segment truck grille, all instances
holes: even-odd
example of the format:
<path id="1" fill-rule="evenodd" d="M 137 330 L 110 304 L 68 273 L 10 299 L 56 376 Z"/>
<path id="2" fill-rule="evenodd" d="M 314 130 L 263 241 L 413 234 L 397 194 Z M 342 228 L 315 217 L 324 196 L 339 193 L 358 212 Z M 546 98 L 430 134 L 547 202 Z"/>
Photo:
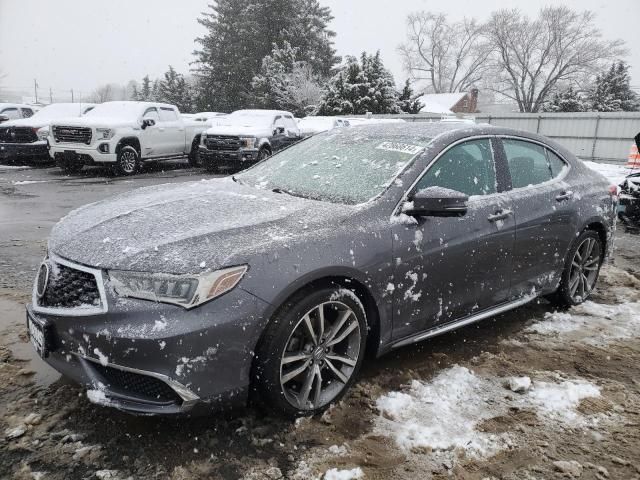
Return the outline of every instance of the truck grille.
<path id="1" fill-rule="evenodd" d="M 37 135 L 33 129 L 29 127 L 0 127 L 0 143 L 32 143 L 37 141 Z"/>
<path id="2" fill-rule="evenodd" d="M 41 279 L 40 276 L 46 275 L 46 270 L 42 269 L 39 273 L 38 284 L 47 282 L 45 291 L 39 301 L 39 305 L 43 307 L 56 308 L 74 308 L 84 306 L 96 307 L 101 305 L 100 294 L 95 276 L 91 273 L 75 269 L 62 264 L 50 263 L 48 283 L 46 279 Z"/>
<path id="3" fill-rule="evenodd" d="M 83 143 L 89 145 L 91 142 L 92 136 L 92 132 L 91 128 L 83 127 L 55 126 L 53 129 L 53 135 L 56 142 L 67 143 Z"/>
<path id="4" fill-rule="evenodd" d="M 175 403 L 180 404 L 182 400 L 176 392 L 164 382 L 156 378 L 111 367 L 97 364 L 91 365 L 107 382 L 110 389 L 123 392 L 146 401 L 168 403 Z"/>
<path id="5" fill-rule="evenodd" d="M 205 145 L 208 150 L 217 151 L 235 151 L 241 149 L 241 143 L 239 137 L 235 136 L 215 135 L 207 135 L 205 141 Z"/>

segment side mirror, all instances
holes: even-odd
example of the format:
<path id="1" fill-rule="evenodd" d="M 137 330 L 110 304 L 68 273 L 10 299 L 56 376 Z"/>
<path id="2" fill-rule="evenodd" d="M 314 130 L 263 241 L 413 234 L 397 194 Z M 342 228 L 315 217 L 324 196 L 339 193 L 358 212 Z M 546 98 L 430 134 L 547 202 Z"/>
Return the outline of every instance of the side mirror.
<path id="1" fill-rule="evenodd" d="M 431 187 L 415 192 L 404 205 L 403 209 L 403 213 L 413 216 L 435 216 L 439 217 L 460 216 L 464 215 L 467 211 L 467 206 L 468 196 L 460 192 L 442 187 Z"/>
<path id="2" fill-rule="evenodd" d="M 144 118 L 142 121 L 141 129 L 146 129 L 147 127 L 154 126 L 155 124 L 155 120 L 151 118 Z"/>
<path id="3" fill-rule="evenodd" d="M 285 128 L 281 126 L 280 127 L 276 127 L 275 132 L 276 130 L 276 134 L 284 134 L 285 130 Z"/>

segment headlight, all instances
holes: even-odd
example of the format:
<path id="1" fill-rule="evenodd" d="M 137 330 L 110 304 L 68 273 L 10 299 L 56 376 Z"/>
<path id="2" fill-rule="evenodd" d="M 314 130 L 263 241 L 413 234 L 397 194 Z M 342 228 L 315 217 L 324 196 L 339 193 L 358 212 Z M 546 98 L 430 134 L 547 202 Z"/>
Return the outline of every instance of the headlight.
<path id="1" fill-rule="evenodd" d="M 47 140 L 47 139 L 49 135 L 49 129 L 48 127 L 44 127 L 37 130 L 37 138 L 42 141 Z"/>
<path id="2" fill-rule="evenodd" d="M 160 273 L 155 274 L 150 273 L 127 271 L 109 271 L 109 278 L 117 294 L 124 297 L 130 297 L 159 302 L 179 305 L 187 309 L 192 308 L 222 295 L 231 290 L 240 282 L 248 267 L 244 265 L 196 275 L 176 275 Z"/>
<path id="3" fill-rule="evenodd" d="M 96 129 L 97 139 L 100 140 L 108 140 L 112 138 L 116 132 L 112 129 L 106 128 L 98 128 Z"/>
<path id="4" fill-rule="evenodd" d="M 241 137 L 240 140 L 242 148 L 247 148 L 251 149 L 256 147 L 255 146 L 257 139 L 253 137 Z"/>

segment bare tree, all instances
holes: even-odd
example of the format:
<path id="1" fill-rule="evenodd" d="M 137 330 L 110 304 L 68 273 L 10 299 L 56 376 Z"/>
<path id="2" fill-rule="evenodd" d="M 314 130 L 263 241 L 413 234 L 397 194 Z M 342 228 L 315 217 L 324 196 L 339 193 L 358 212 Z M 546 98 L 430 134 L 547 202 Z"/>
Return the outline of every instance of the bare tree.
<path id="1" fill-rule="evenodd" d="M 90 94 L 89 101 L 92 103 L 101 103 L 113 100 L 114 92 L 111 84 L 105 84 L 95 89 L 91 95 Z"/>
<path id="2" fill-rule="evenodd" d="M 446 15 L 426 12 L 418 12 L 409 15 L 407 21 L 408 29 L 406 42 L 399 47 L 405 69 L 414 81 L 428 81 L 428 90 L 437 93 L 442 93 L 466 91 L 481 81 L 490 52 L 483 33 L 484 27 L 474 19 L 465 19 L 459 22 L 448 22 Z"/>
<path id="3" fill-rule="evenodd" d="M 494 53 L 493 60 L 495 84 L 493 90 L 517 102 L 520 112 L 538 112 L 559 83 L 577 82 L 601 68 L 603 64 L 624 54 L 623 42 L 619 40 L 607 41 L 602 39 L 602 34 L 594 24 L 594 13 L 587 11 L 579 13 L 564 7 L 546 7 L 541 10 L 537 19 L 531 20 L 516 9 L 510 10 L 501 10 L 493 13 L 486 26 L 486 34 Z"/>

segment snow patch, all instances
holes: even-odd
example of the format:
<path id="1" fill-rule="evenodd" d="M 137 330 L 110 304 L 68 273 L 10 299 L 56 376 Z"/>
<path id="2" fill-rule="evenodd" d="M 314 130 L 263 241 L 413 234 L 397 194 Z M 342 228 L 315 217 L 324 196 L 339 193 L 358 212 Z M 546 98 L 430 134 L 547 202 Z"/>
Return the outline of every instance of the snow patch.
<path id="1" fill-rule="evenodd" d="M 330 469 L 326 472 L 324 476 L 324 480 L 355 480 L 359 479 L 364 478 L 364 473 L 360 467 L 356 467 L 356 468 L 348 470 L 339 470 L 335 468 Z"/>

